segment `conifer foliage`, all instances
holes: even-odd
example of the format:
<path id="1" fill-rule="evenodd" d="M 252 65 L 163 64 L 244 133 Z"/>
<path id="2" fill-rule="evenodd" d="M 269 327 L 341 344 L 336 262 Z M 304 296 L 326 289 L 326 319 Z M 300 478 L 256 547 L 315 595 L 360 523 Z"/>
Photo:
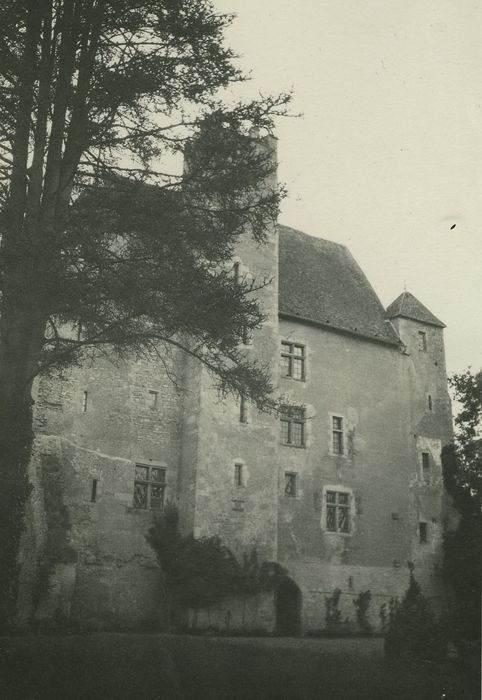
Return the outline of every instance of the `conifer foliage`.
<path id="1" fill-rule="evenodd" d="M 3 557 L 0 572 L 0 617 L 7 617 L 7 601 L 14 598 L 15 563 L 28 489 L 27 469 L 32 443 L 31 381 L 40 373 L 82 361 L 87 352 L 117 356 L 161 352 L 174 344 L 205 363 L 223 391 L 241 392 L 259 406 L 264 405 L 272 387 L 265 370 L 239 351 L 241 329 L 255 330 L 264 318 L 253 293 L 270 280 L 234 283 L 228 262 L 240 235 L 249 235 L 262 244 L 267 225 L 274 220 L 283 189 L 267 183 L 273 172 L 273 158 L 264 136 L 272 132 L 274 116 L 284 113 L 288 95 L 269 97 L 250 102 L 223 104 L 218 93 L 244 80 L 222 35 L 233 18 L 216 12 L 209 0 L 5 0 L 0 7 L 2 42 L 0 46 L 0 456 L 0 546 Z M 195 142 L 184 172 L 171 166 Z M 262 140 L 252 138 L 253 128 Z"/>

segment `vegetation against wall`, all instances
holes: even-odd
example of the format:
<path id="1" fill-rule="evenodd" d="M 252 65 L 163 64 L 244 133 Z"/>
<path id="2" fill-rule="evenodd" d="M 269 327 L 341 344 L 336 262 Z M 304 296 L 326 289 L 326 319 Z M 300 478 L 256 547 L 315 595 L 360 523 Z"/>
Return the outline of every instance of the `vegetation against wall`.
<path id="1" fill-rule="evenodd" d="M 285 192 L 267 182 L 275 166 L 270 148 L 261 148 L 251 129 L 261 136 L 271 133 L 275 116 L 284 113 L 289 97 L 284 95 L 225 105 L 216 93 L 244 80 L 223 40 L 232 17 L 217 13 L 208 0 L 6 0 L 0 4 L 1 43 L 0 48 L 0 234 L 0 467 L 0 626 L 12 609 L 17 554 L 28 487 L 27 471 L 32 443 L 31 384 L 36 374 L 82 361 L 86 353 L 113 356 L 150 352 L 163 357 L 174 344 L 203 362 L 215 377 L 220 390 L 240 393 L 260 406 L 265 404 L 272 387 L 266 370 L 237 349 L 243 334 L 259 327 L 264 317 L 253 293 L 270 280 L 235 280 L 229 264 L 237 240 L 243 233 L 262 243 Z M 185 171 L 174 164 L 194 139 Z"/>
<path id="2" fill-rule="evenodd" d="M 444 447 L 442 454 L 443 475 L 445 487 L 460 515 L 460 520 L 456 530 L 446 532 L 444 538 L 444 572 L 454 590 L 457 600 L 457 610 L 448 627 L 454 639 L 480 639 L 482 547 L 482 439 L 481 435 L 482 415 L 482 372 L 475 374 L 468 370 L 466 372 L 449 378 L 449 382 L 454 392 L 455 398 L 462 407 L 455 419 L 456 431 L 454 444 Z"/>
<path id="3" fill-rule="evenodd" d="M 41 482 L 46 529 L 45 530 L 45 540 L 38 559 L 37 575 L 33 603 L 33 615 L 41 602 L 49 591 L 52 575 L 57 563 L 71 563 L 77 561 L 77 552 L 70 542 L 70 520 L 68 510 L 64 498 L 65 489 L 64 484 L 65 477 L 62 463 L 55 454 L 44 454 L 40 456 Z"/>
<path id="4" fill-rule="evenodd" d="M 410 575 L 408 588 L 402 600 L 391 602 L 390 606 L 385 639 L 385 651 L 388 656 L 404 656 L 416 658 L 423 660 L 434 660 L 444 658 L 446 645 L 440 626 L 437 622 L 428 600 L 423 594 L 420 585 L 416 580 L 413 573 L 414 566 L 409 562 Z"/>
<path id="5" fill-rule="evenodd" d="M 193 535 L 183 536 L 179 533 L 177 508 L 169 504 L 150 529 L 146 539 L 156 553 L 163 575 L 163 600 L 167 611 L 166 617 L 169 624 L 179 622 L 185 610 L 206 608 L 228 598 L 239 596 L 245 598 L 277 587 L 286 574 L 285 569 L 275 562 L 260 562 L 256 548 L 244 555 L 241 565 L 229 548 L 224 545 L 219 537 L 215 536 L 196 539 Z"/>

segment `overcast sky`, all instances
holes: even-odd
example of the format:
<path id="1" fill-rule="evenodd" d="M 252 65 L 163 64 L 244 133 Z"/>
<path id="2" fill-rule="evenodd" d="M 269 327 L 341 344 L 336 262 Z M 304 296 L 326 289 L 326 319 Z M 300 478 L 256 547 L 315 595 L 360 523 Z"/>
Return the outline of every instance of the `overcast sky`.
<path id="1" fill-rule="evenodd" d="M 474 0 L 228 0 L 212 0 L 217 9 L 238 14 L 227 36 L 229 45 L 240 54 L 240 65 L 254 74 L 251 83 L 242 89 L 243 96 L 294 89 L 293 112 L 304 113 L 300 119 L 284 119 L 278 124 L 280 178 L 289 188 L 289 198 L 283 203 L 280 222 L 348 246 L 386 307 L 405 287 L 448 325 L 445 332 L 448 372 L 460 371 L 470 365 L 475 369 L 482 367 L 482 26 L 480 4 Z"/>

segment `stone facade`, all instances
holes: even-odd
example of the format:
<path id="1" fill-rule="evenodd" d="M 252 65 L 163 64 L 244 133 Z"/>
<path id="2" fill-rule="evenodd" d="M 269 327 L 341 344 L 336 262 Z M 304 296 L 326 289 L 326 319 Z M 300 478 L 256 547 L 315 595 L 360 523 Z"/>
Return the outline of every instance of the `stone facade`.
<path id="1" fill-rule="evenodd" d="M 451 416 L 445 373 L 442 324 L 411 295 L 407 313 L 401 303 L 385 312 L 361 271 L 344 247 L 273 225 L 262 247 L 247 239 L 240 244 L 235 260 L 242 275 L 273 279 L 260 295 L 267 321 L 244 348 L 270 367 L 277 391 L 286 397 L 286 404 L 300 409 L 299 420 L 260 413 L 248 405 L 241 415 L 239 402 L 218 399 L 203 368 L 175 349 L 161 362 L 138 360 L 115 366 L 103 359 L 66 372 L 65 376 L 40 379 L 35 388 L 37 437 L 31 475 L 34 488 L 23 546 L 20 609 L 23 619 L 30 617 L 37 594 L 36 617 L 50 617 L 59 613 L 87 627 L 132 626 L 155 623 L 162 605 L 159 568 L 145 537 L 158 504 L 153 475 L 165 481 L 164 500 L 176 502 L 183 532 L 200 536 L 217 534 L 238 555 L 255 545 L 261 558 L 277 561 L 286 567 L 298 595 L 285 604 L 299 609 L 286 613 L 272 594 L 252 601 L 234 601 L 189 618 L 192 625 L 261 628 L 271 631 L 290 624 L 303 632 L 327 627 L 326 603 L 339 588 L 338 610 L 347 629 L 355 623 L 354 601 L 364 590 L 372 593 L 368 618 L 374 629 L 380 625 L 380 607 L 404 593 L 408 583 L 407 561 L 412 561 L 425 592 L 437 603 L 445 595 L 440 577 L 441 537 L 449 511 L 444 499 L 440 459 L 441 447 L 451 440 Z M 37 559 L 61 529 L 63 540 L 49 591 L 36 591 Z M 56 509 L 46 497 L 45 489 L 55 482 Z M 134 497 L 136 480 L 140 485 L 140 501 Z"/>

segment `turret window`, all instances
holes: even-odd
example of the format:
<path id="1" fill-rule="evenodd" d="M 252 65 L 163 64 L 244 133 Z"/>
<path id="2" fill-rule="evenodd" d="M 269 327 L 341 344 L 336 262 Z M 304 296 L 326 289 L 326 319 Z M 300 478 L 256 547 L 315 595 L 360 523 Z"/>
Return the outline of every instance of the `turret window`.
<path id="1" fill-rule="evenodd" d="M 428 351 L 427 350 L 427 336 L 426 332 L 422 331 L 418 331 L 418 347 L 419 351 L 424 352 Z"/>

